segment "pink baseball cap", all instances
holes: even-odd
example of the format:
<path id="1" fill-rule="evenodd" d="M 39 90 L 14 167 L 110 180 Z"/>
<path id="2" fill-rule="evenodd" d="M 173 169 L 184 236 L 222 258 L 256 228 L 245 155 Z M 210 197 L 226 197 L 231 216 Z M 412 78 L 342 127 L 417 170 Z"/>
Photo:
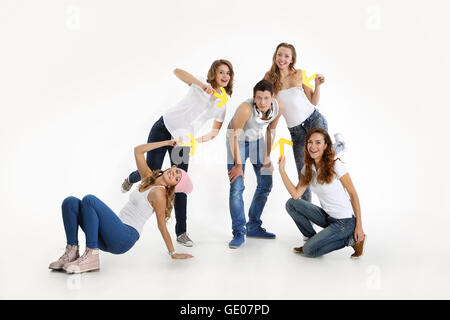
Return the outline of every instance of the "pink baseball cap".
<path id="1" fill-rule="evenodd" d="M 181 179 L 175 187 L 175 192 L 178 193 L 182 193 L 189 194 L 193 189 L 193 184 L 190 178 L 187 173 L 187 172 L 182 169 L 178 168 L 181 171 L 182 175 Z"/>

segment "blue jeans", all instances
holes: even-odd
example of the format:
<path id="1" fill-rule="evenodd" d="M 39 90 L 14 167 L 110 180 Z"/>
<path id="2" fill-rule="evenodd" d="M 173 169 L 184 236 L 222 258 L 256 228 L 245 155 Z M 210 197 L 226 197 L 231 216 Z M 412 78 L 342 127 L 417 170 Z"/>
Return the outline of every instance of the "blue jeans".
<path id="1" fill-rule="evenodd" d="M 301 171 L 303 167 L 304 163 L 304 150 L 306 141 L 306 136 L 309 130 L 315 127 L 319 127 L 323 129 L 328 130 L 328 126 L 327 121 L 323 115 L 316 109 L 304 122 L 297 126 L 290 128 L 289 129 L 293 143 L 293 151 L 297 170 L 298 174 L 298 178 L 300 179 Z M 302 197 L 305 201 L 311 202 L 311 191 L 309 186 L 304 193 Z M 342 152 L 342 145 L 338 145 L 335 149 L 336 153 Z"/>
<path id="2" fill-rule="evenodd" d="M 330 216 L 321 208 L 309 202 L 302 199 L 295 200 L 291 198 L 286 202 L 286 209 L 295 222 L 301 233 L 310 239 L 303 245 L 303 251 L 306 256 L 313 257 L 317 257 L 348 246 L 352 246 L 355 244 L 353 236 L 356 223 L 355 217 L 344 219 L 336 219 Z M 324 229 L 317 234 L 312 226 L 311 221 Z"/>
<path id="3" fill-rule="evenodd" d="M 139 238 L 139 233 L 132 227 L 123 223 L 117 215 L 105 204 L 93 195 L 87 195 L 81 200 L 74 197 L 69 197 L 64 200 L 62 204 L 62 213 L 67 242 L 70 245 L 78 245 L 78 225 L 85 232 L 86 238 L 86 246 L 92 249 L 97 248 L 115 254 L 122 254 L 132 248 L 135 243 Z"/>
<path id="4" fill-rule="evenodd" d="M 247 224 L 244 209 L 243 192 L 245 188 L 244 182 L 241 176 L 237 177 L 234 182 L 230 184 L 229 204 L 232 223 L 233 236 L 245 235 L 247 230 L 251 231 L 261 227 L 262 223 L 260 218 L 270 192 L 272 188 L 272 175 L 270 171 L 265 169 L 260 173 L 264 159 L 266 147 L 266 143 L 263 138 L 256 141 L 239 141 L 239 147 L 242 163 L 242 169 L 245 174 L 245 161 L 250 158 L 257 180 L 257 186 L 248 212 L 249 220 Z M 234 161 L 230 147 L 229 141 L 227 138 L 227 168 L 229 172 L 234 167 Z"/>
<path id="5" fill-rule="evenodd" d="M 147 152 L 146 161 L 151 170 L 156 170 L 161 169 L 166 153 L 169 153 L 171 165 L 177 165 L 177 167 L 187 172 L 188 170 L 190 147 L 178 147 L 166 146 Z M 176 235 L 178 236 L 186 232 L 187 228 L 186 224 L 187 218 L 186 212 L 187 202 L 187 195 L 184 193 L 175 193 L 174 205 L 176 222 L 175 229 Z M 164 123 L 162 116 L 153 126 L 149 134 L 147 143 L 163 141 L 172 139 L 171 135 Z M 141 181 L 140 173 L 136 170 L 129 175 L 129 182 L 134 183 Z"/>

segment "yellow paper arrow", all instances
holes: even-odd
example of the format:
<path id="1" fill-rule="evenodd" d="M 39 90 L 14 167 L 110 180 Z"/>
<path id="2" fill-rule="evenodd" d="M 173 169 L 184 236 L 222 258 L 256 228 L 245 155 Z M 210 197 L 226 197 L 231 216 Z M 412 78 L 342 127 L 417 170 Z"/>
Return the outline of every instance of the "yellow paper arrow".
<path id="1" fill-rule="evenodd" d="M 302 70 L 302 78 L 303 84 L 304 84 L 312 89 L 314 89 L 314 87 L 311 83 L 310 85 L 310 81 L 314 80 L 316 78 L 317 74 L 313 74 L 312 76 L 308 78 L 306 75 L 306 71 L 304 70 Z"/>
<path id="2" fill-rule="evenodd" d="M 222 87 L 220 87 L 221 91 L 221 94 L 214 92 L 214 96 L 222 100 L 218 103 L 217 107 L 220 108 L 226 103 L 228 102 L 228 97 L 224 88 Z"/>
<path id="3" fill-rule="evenodd" d="M 280 148 L 280 157 L 284 157 L 284 144 L 286 144 L 292 146 L 293 146 L 293 142 L 289 140 L 282 138 L 281 138 L 272 146 L 272 150 L 276 149 L 276 148 L 279 144 Z"/>
<path id="4" fill-rule="evenodd" d="M 182 146 L 192 147 L 191 148 L 191 150 L 189 154 L 191 156 L 193 156 L 195 152 L 198 147 L 199 144 L 191 134 L 187 134 L 187 135 L 190 139 L 190 142 L 186 142 L 181 145 Z"/>

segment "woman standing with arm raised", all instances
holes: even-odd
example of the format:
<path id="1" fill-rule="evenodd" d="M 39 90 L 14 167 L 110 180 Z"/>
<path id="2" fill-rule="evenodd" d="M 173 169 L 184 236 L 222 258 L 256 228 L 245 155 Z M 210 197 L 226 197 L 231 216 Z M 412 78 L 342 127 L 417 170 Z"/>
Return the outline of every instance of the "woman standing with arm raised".
<path id="1" fill-rule="evenodd" d="M 285 119 L 290 132 L 293 143 L 293 149 L 298 175 L 300 178 L 300 172 L 303 166 L 305 139 L 307 132 L 314 127 L 319 127 L 328 130 L 327 120 L 316 108 L 320 99 L 320 87 L 325 82 L 325 78 L 319 74 L 315 79 L 315 88 L 314 90 L 303 84 L 302 74 L 302 70 L 295 68 L 297 57 L 296 51 L 293 45 L 285 43 L 281 43 L 277 47 L 273 56 L 272 66 L 270 70 L 266 73 L 264 78 L 273 84 L 274 88 L 275 94 L 284 105 L 283 115 Z M 337 153 L 344 149 L 344 142 L 340 134 L 335 135 L 336 141 L 334 147 Z M 303 194 L 302 199 L 311 202 L 311 192 L 308 187 Z"/>
<path id="2" fill-rule="evenodd" d="M 229 61 L 221 59 L 213 62 L 209 70 L 206 78 L 195 76 L 181 69 L 175 69 L 174 74 L 190 87 L 185 97 L 176 105 L 168 110 L 153 126 L 148 137 L 148 143 L 174 139 L 181 137 L 184 142 L 189 142 L 189 135 L 201 137 L 195 139 L 199 143 L 211 140 L 217 136 L 222 126 L 226 113 L 226 104 L 219 108 L 220 99 L 211 94 L 215 91 L 219 93 L 222 86 L 228 95 L 232 96 L 234 73 L 232 65 Z M 188 170 L 190 148 L 180 146 L 174 147 L 168 146 L 147 153 L 147 164 L 152 170 L 161 169 L 165 155 L 169 153 L 171 164 L 176 165 L 187 172 Z M 186 246 L 193 246 L 193 242 L 187 234 L 187 194 L 175 193 L 175 213 L 176 221 L 175 230 L 177 237 L 177 242 Z M 133 184 L 142 179 L 138 171 L 134 171 L 122 182 L 122 193 L 130 190 Z M 212 129 L 202 136 L 200 130 L 204 123 L 212 119 L 213 121 Z"/>

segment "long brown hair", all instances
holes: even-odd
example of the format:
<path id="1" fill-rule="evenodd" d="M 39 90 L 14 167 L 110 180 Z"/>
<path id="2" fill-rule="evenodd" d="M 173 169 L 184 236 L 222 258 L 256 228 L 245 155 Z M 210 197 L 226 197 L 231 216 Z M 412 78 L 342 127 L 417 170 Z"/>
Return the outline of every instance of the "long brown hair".
<path id="1" fill-rule="evenodd" d="M 306 179 L 304 185 L 309 185 L 312 179 L 313 172 L 312 167 L 315 162 L 309 154 L 308 147 L 308 142 L 310 138 L 314 133 L 318 133 L 322 135 L 327 146 L 325 150 L 319 163 L 319 168 L 315 168 L 318 173 L 317 180 L 318 184 L 327 184 L 331 183 L 336 173 L 334 169 L 334 164 L 337 159 L 335 159 L 336 154 L 330 137 L 327 131 L 321 128 L 315 127 L 310 130 L 307 134 L 305 141 L 304 154 L 305 173 L 304 175 Z"/>
<path id="2" fill-rule="evenodd" d="M 142 192 L 146 190 L 152 185 L 154 184 L 156 179 L 164 174 L 164 172 L 170 169 L 170 168 L 163 171 L 161 170 L 155 170 L 151 172 L 153 173 L 149 175 L 143 178 L 142 177 L 141 183 L 138 190 Z M 166 201 L 166 205 L 165 214 L 166 220 L 167 222 L 170 218 L 173 207 L 175 194 L 175 186 L 170 186 L 172 187 L 166 187 L 166 194 L 167 192 Z M 172 168 L 177 166 L 173 165 Z"/>
<path id="3" fill-rule="evenodd" d="M 222 59 L 218 59 L 220 60 L 215 60 L 212 64 L 208 72 L 207 77 L 207 82 L 214 88 L 218 87 L 215 79 L 217 74 L 217 70 L 219 66 L 224 65 L 225 65 L 229 68 L 230 72 L 230 79 L 227 86 L 224 88 L 228 95 L 231 96 L 233 92 L 234 71 L 233 68 L 232 64 L 228 60 Z"/>
<path id="4" fill-rule="evenodd" d="M 282 84 L 281 83 L 281 76 L 280 71 L 276 63 L 276 59 L 278 50 L 281 47 L 287 48 L 291 50 L 292 54 L 292 61 L 289 66 L 289 69 L 292 73 L 295 72 L 295 65 L 297 57 L 297 54 L 295 48 L 292 44 L 284 43 L 280 43 L 276 48 L 276 49 L 273 55 L 272 62 L 272 66 L 268 73 L 268 79 L 272 84 L 274 88 L 275 95 L 277 95 L 279 91 L 281 91 Z"/>

